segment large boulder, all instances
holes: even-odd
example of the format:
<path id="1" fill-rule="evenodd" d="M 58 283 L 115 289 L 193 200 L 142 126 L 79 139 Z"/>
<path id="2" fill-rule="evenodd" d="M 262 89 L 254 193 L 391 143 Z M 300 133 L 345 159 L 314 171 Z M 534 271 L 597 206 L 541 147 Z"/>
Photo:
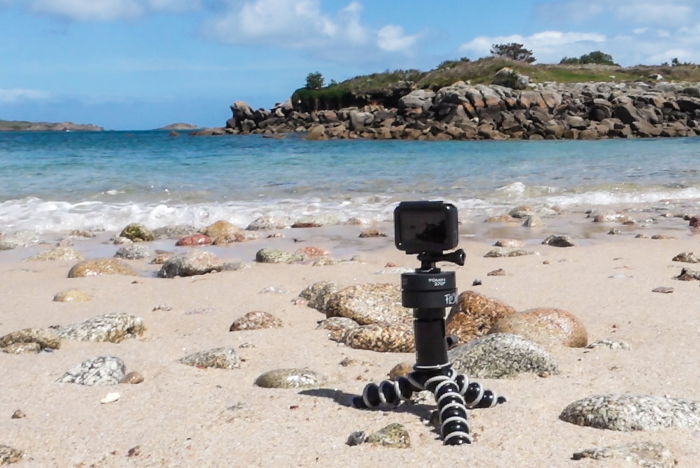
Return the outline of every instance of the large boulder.
<path id="1" fill-rule="evenodd" d="M 526 89 L 529 83 L 529 77 L 521 74 L 508 67 L 505 67 L 496 72 L 493 79 L 492 84 L 498 85 L 514 89 L 521 90 Z"/>
<path id="2" fill-rule="evenodd" d="M 413 316 L 411 310 L 403 307 L 401 303 L 401 291 L 398 284 L 379 284 L 369 283 L 345 288 L 333 294 L 326 303 L 326 317 L 332 317 L 337 316 L 351 318 L 361 325 L 383 322 L 396 323 L 412 323 Z"/>
<path id="3" fill-rule="evenodd" d="M 432 105 L 435 92 L 428 90 L 421 89 L 412 91 L 398 100 L 398 108 L 401 110 L 414 110 L 418 109 L 422 112 L 428 111 Z"/>

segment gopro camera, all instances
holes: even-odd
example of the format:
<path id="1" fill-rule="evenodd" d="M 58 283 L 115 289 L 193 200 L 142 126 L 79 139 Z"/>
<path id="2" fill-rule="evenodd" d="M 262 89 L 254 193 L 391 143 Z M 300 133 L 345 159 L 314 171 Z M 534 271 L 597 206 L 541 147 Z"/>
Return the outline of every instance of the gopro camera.
<path id="1" fill-rule="evenodd" d="M 400 203 L 394 211 L 395 243 L 397 249 L 404 251 L 408 254 L 427 253 L 441 253 L 457 246 L 459 241 L 458 226 L 458 212 L 454 205 L 440 201 L 411 201 Z"/>

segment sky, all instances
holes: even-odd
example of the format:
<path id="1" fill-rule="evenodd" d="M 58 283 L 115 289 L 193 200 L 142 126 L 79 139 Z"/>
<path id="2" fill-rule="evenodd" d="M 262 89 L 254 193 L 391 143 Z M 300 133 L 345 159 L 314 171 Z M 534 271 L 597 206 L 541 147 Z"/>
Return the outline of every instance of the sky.
<path id="1" fill-rule="evenodd" d="M 320 71 L 328 82 L 391 69 L 432 69 L 445 60 L 487 57 L 493 43 L 519 42 L 532 51 L 538 63 L 558 63 L 564 56 L 575 57 L 597 50 L 610 54 L 620 65 L 657 64 L 677 59 L 700 64 L 700 0 L 434 0 L 430 2 L 407 0 L 0 0 L 0 119 L 92 123 L 114 130 L 154 129 L 175 122 L 188 122 L 203 126 L 222 126 L 231 115 L 229 104 L 241 99 L 255 108 L 268 108 L 288 98 L 295 89 L 304 86 L 307 74 Z"/>

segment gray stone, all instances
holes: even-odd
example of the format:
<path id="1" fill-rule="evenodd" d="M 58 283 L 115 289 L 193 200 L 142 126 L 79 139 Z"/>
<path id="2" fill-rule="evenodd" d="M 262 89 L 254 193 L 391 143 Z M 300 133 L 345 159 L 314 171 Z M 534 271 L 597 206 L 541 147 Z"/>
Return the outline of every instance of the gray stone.
<path id="1" fill-rule="evenodd" d="M 292 369 L 277 369 L 266 372 L 259 376 L 255 381 L 255 385 L 265 388 L 308 388 L 317 387 L 323 384 L 327 381 L 326 377 L 312 370 L 304 368 L 305 369 L 290 368 Z"/>
<path id="2" fill-rule="evenodd" d="M 664 428 L 686 428 L 695 429 L 700 428 L 700 402 L 695 401 L 644 395 L 620 394 L 608 394 L 604 395 L 596 395 L 573 402 L 564 409 L 558 418 L 564 421 L 578 425 L 620 431 L 643 431 L 656 430 Z"/>
<path id="3" fill-rule="evenodd" d="M 140 259 L 151 256 L 152 254 L 151 250 L 146 246 L 142 244 L 137 243 L 120 247 L 115 254 L 115 257 L 120 258 L 131 260 Z"/>
<path id="4" fill-rule="evenodd" d="M 368 436 L 366 432 L 362 431 L 355 431 L 349 435 L 346 444 L 350 446 L 356 446 L 361 444 L 365 442 Z"/>
<path id="5" fill-rule="evenodd" d="M 345 288 L 333 294 L 327 302 L 326 313 L 327 317 L 339 316 L 351 318 L 361 325 L 382 322 L 389 322 L 412 323 L 413 316 L 411 310 L 403 307 L 401 303 L 401 293 L 399 284 L 387 284 L 383 283 L 377 284 L 369 283 Z"/>
<path id="6" fill-rule="evenodd" d="M 28 328 L 16 331 L 0 337 L 0 348 L 4 348 L 16 344 L 28 344 L 35 343 L 42 349 L 50 348 L 51 349 L 56 349 L 60 348 L 61 342 L 61 338 L 58 333 L 51 329 L 45 329 Z"/>
<path id="7" fill-rule="evenodd" d="M 471 377 L 484 378 L 496 378 L 513 377 L 522 373 L 533 373 L 544 376 L 560 373 L 557 365 L 554 361 L 552 356 L 540 346 L 517 335 L 505 334 L 491 334 L 454 348 L 448 352 L 449 359 L 453 362 L 454 369 Z"/>
<path id="8" fill-rule="evenodd" d="M 430 90 L 420 89 L 413 91 L 399 99 L 398 105 L 399 109 L 419 109 L 423 112 L 429 110 L 432 105 L 433 98 L 435 97 L 435 92 Z"/>
<path id="9" fill-rule="evenodd" d="M 23 452 L 19 450 L 3 444 L 0 444 L 0 466 L 7 465 L 13 463 L 19 462 L 23 456 Z"/>
<path id="10" fill-rule="evenodd" d="M 544 225 L 544 223 L 541 218 L 537 215 L 533 215 L 526 217 L 525 220 L 522 225 L 524 227 L 532 228 L 545 226 Z"/>
<path id="11" fill-rule="evenodd" d="M 338 291 L 338 285 L 334 282 L 326 281 L 322 281 L 313 284 L 304 289 L 299 295 L 299 296 L 307 301 L 307 306 L 325 313 L 328 302 L 334 293 Z"/>
<path id="12" fill-rule="evenodd" d="M 604 348 L 615 350 L 630 350 L 631 348 L 627 342 L 620 340 L 611 339 L 607 338 L 608 339 L 601 339 L 591 343 L 585 347 L 587 349 Z"/>
<path id="13" fill-rule="evenodd" d="M 84 258 L 80 252 L 70 247 L 59 246 L 40 253 L 29 258 L 30 261 L 78 261 Z"/>
<path id="14" fill-rule="evenodd" d="M 177 276 L 183 277 L 207 274 L 208 273 L 221 271 L 224 266 L 224 262 L 213 254 L 204 250 L 190 250 L 186 252 L 177 254 L 170 258 L 164 263 L 157 276 L 164 278 L 173 278 Z"/>
<path id="15" fill-rule="evenodd" d="M 536 252 L 522 249 L 501 247 L 498 247 L 487 252 L 483 257 L 489 258 L 512 257 L 517 257 L 521 256 L 532 255 Z"/>
<path id="16" fill-rule="evenodd" d="M 153 234 L 156 239 L 180 239 L 180 238 L 196 234 L 197 230 L 194 226 L 188 225 L 176 225 L 172 226 L 167 226 L 159 228 L 153 230 Z"/>
<path id="17" fill-rule="evenodd" d="M 184 357 L 179 360 L 180 363 L 200 368 L 208 368 L 231 369 L 240 367 L 240 360 L 234 348 L 219 347 L 208 350 L 197 352 Z"/>
<path id="18" fill-rule="evenodd" d="M 145 331 L 145 327 L 142 318 L 133 315 L 122 313 L 111 313 L 91 318 L 81 322 L 57 328 L 57 333 L 60 338 L 80 341 L 107 342 L 118 343 L 128 338 L 135 338 L 142 335 Z"/>
<path id="19" fill-rule="evenodd" d="M 661 443 L 645 442 L 635 442 L 627 444 L 597 448 L 587 449 L 579 452 L 575 452 L 572 456 L 572 460 L 580 460 L 585 458 L 589 458 L 597 460 L 622 460 L 632 462 L 646 468 L 672 468 L 676 466 L 673 456 L 669 449 Z"/>
<path id="20" fill-rule="evenodd" d="M 125 374 L 125 364 L 121 359 L 113 356 L 102 356 L 85 361 L 66 372 L 57 382 L 62 383 L 73 383 L 90 386 L 97 385 L 113 385 L 118 384 Z"/>
<path id="21" fill-rule="evenodd" d="M 683 268 L 679 276 L 673 278 L 684 281 L 689 281 L 696 280 L 700 281 L 700 271 L 696 271 L 684 268 Z"/>
<path id="22" fill-rule="evenodd" d="M 570 236 L 566 235 L 550 235 L 542 241 L 542 245 L 548 245 L 556 247 L 571 247 L 575 245 L 572 240 Z"/>
<path id="23" fill-rule="evenodd" d="M 673 261 L 689 263 L 700 263 L 700 259 L 692 252 L 682 252 L 675 256 L 672 260 Z"/>
<path id="24" fill-rule="evenodd" d="M 255 231 L 260 230 L 269 230 L 282 229 L 290 227 L 291 223 L 290 219 L 285 217 L 267 216 L 263 216 L 257 218 L 250 223 L 246 228 L 246 230 L 251 230 Z"/>
<path id="25" fill-rule="evenodd" d="M 652 290 L 652 292 L 660 293 L 665 294 L 670 294 L 674 292 L 674 288 L 672 287 L 665 287 L 661 286 L 663 287 L 657 287 Z"/>
<path id="26" fill-rule="evenodd" d="M 263 263 L 282 263 L 286 264 L 301 263 L 305 261 L 306 257 L 302 254 L 294 253 L 278 249 L 262 248 L 256 254 L 256 262 Z"/>
<path id="27" fill-rule="evenodd" d="M 495 73 L 492 83 L 498 85 L 518 90 L 523 90 L 527 88 L 529 83 L 529 77 L 521 74 L 508 67 L 504 67 Z"/>

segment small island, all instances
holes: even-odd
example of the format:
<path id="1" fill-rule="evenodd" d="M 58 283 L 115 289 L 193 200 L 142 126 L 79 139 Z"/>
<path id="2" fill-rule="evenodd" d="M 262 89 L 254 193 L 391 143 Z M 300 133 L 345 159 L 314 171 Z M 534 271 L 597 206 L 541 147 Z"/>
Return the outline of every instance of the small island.
<path id="1" fill-rule="evenodd" d="M 157 130 L 170 131 L 179 131 L 196 130 L 202 127 L 193 124 L 187 123 L 177 122 L 179 123 L 173 123 L 157 129 Z"/>
<path id="2" fill-rule="evenodd" d="M 0 120 L 0 131 L 5 132 L 19 132 L 23 131 L 34 132 L 65 132 L 104 131 L 104 128 L 93 124 L 78 124 L 71 122 L 60 122 L 56 123 L 50 122 L 38 122 L 22 121 Z"/>

